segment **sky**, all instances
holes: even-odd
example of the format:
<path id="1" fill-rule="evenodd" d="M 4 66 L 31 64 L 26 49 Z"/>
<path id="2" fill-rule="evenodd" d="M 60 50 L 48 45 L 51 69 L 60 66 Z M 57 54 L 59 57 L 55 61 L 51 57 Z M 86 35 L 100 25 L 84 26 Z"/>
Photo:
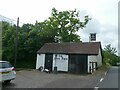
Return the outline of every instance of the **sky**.
<path id="1" fill-rule="evenodd" d="M 104 46 L 109 44 L 113 45 L 111 46 L 117 48 L 117 51 L 120 50 L 119 48 L 118 50 L 118 3 L 120 0 L 0 0 L 0 15 L 7 17 L 11 19 L 16 20 L 19 16 L 20 22 L 21 23 L 30 23 L 34 24 L 36 21 L 41 22 L 48 18 L 51 14 L 51 11 L 54 6 L 58 11 L 70 10 L 74 10 L 75 8 L 80 11 L 80 19 L 82 20 L 85 15 L 89 15 L 92 18 L 85 28 L 83 30 L 79 30 L 78 34 L 80 35 L 82 41 L 84 42 L 88 42 L 89 40 L 89 34 L 92 33 L 96 33 L 97 37 L 97 41 L 101 41 L 102 47 L 102 48 L 106 47 Z"/>

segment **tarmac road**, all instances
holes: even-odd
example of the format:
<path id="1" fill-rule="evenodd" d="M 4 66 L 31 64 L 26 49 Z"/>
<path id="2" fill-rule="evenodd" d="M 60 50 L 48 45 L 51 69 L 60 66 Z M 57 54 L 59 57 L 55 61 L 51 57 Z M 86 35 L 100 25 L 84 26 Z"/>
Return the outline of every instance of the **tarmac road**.
<path id="1" fill-rule="evenodd" d="M 120 78 L 119 79 L 120 75 L 118 72 L 119 72 L 118 69 L 119 67 L 120 69 L 120 67 L 114 66 L 105 74 L 105 76 L 100 79 L 100 81 L 96 87 L 99 88 L 108 88 L 112 89 L 115 88 L 113 89 L 118 88 L 118 82 Z M 119 88 L 119 90 L 120 90 L 120 89 Z"/>
<path id="2" fill-rule="evenodd" d="M 33 70 L 29 71 L 27 70 L 24 70 L 17 72 L 17 76 L 15 80 L 11 81 L 11 83 L 7 84 L 3 84 L 2 88 L 94 88 L 101 78 L 102 77 L 104 76 L 105 71 L 97 71 L 92 74 L 86 75 L 77 74 L 76 76 L 76 74 L 62 73 L 55 74 L 53 73 L 48 74 L 48 73 L 37 71 L 39 70 Z"/>

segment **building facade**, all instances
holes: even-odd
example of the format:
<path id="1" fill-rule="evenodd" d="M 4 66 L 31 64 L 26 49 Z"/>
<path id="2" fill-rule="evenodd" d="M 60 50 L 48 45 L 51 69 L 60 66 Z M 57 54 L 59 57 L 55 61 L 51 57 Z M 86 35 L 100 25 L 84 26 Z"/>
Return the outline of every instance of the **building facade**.
<path id="1" fill-rule="evenodd" d="M 101 43 L 99 42 L 86 42 L 82 43 L 82 42 L 80 43 L 47 43 L 43 45 L 43 46 L 39 51 L 38 49 L 37 56 L 36 65 L 36 69 L 39 69 L 41 66 L 43 69 L 47 69 L 51 71 L 54 71 L 54 67 L 57 67 L 57 71 L 61 71 L 73 73 L 91 73 L 95 71 L 96 69 L 102 65 L 102 52 Z"/>

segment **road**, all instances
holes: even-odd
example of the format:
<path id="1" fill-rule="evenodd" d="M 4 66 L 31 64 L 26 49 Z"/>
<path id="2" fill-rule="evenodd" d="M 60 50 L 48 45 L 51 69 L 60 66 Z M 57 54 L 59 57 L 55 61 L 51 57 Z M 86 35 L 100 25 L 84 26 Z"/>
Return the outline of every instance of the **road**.
<path id="1" fill-rule="evenodd" d="M 113 66 L 111 69 L 106 72 L 104 77 L 102 77 L 96 86 L 96 88 L 108 88 L 112 89 L 115 88 L 113 89 L 118 88 L 118 82 L 119 80 L 118 79 L 120 76 L 118 72 L 120 72 L 118 70 L 120 67 Z"/>
<path id="2" fill-rule="evenodd" d="M 56 74 L 52 73 L 49 74 L 47 73 L 34 70 L 32 71 L 23 71 L 25 70 L 17 72 L 17 78 L 14 80 L 9 84 L 3 84 L 3 88 L 90 88 L 94 89 L 95 87 L 95 90 L 98 90 L 98 88 L 114 88 L 118 88 L 118 67 L 112 67 L 109 71 L 105 72 L 107 71 L 97 71 L 92 74 L 84 75 L 79 75 L 81 74 L 77 75 L 73 74 L 61 73 Z M 116 89 L 112 89 L 114 90 Z"/>
<path id="3" fill-rule="evenodd" d="M 94 74 L 80 75 L 82 74 L 75 75 L 77 74 L 61 73 L 56 74 L 52 73 L 49 74 L 47 73 L 34 70 L 36 71 L 23 71 L 25 70 L 17 72 L 17 78 L 14 80 L 10 82 L 12 83 L 8 84 L 3 84 L 3 88 L 94 88 L 94 87 L 101 77 L 104 76 L 104 72 L 98 71 L 97 70 Z"/>

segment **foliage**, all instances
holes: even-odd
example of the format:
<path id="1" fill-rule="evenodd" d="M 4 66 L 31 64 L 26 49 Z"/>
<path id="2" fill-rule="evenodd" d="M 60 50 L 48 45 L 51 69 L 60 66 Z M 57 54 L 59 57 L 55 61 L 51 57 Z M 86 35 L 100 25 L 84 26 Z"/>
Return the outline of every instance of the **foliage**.
<path id="1" fill-rule="evenodd" d="M 103 63 L 107 65 L 116 65 L 117 62 L 120 62 L 120 56 L 119 58 L 116 54 L 117 50 L 115 49 L 117 48 L 111 47 L 111 44 L 107 44 L 109 45 L 106 45 L 103 51 L 103 56 L 104 58 Z"/>
<path id="2" fill-rule="evenodd" d="M 55 42 L 57 42 L 56 43 L 60 41 L 61 42 L 80 42 L 80 36 L 76 34 L 77 32 L 80 28 L 84 28 L 90 19 L 88 16 L 85 16 L 84 22 L 80 22 L 79 16 L 79 12 L 76 9 L 72 11 L 63 11 L 59 12 L 54 8 L 53 7 L 51 15 L 48 19 L 43 22 L 38 22 L 36 21 L 35 25 L 31 24 L 23 24 L 20 28 L 19 26 L 18 37 L 18 50 L 17 61 L 16 66 L 20 68 L 35 68 L 36 60 L 36 54 L 39 49 L 43 46 L 44 43 Z M 2 35 L 2 43 L 3 41 L 2 48 L 2 59 L 5 60 L 9 60 L 14 66 L 15 48 L 16 28 L 16 26 L 14 25 L 10 25 L 9 23 L 5 22 L 3 22 L 2 27 L 3 30 Z"/>
<path id="3" fill-rule="evenodd" d="M 104 50 L 111 53 L 111 54 L 115 54 L 117 52 L 116 48 L 111 47 L 111 44 L 109 44 L 105 46 Z"/>
<path id="4" fill-rule="evenodd" d="M 14 59 L 14 51 L 15 53 L 14 49 L 15 50 L 14 46 L 14 42 L 15 34 L 14 36 L 15 32 L 15 26 L 11 26 L 9 23 L 5 22 L 3 22 L 2 27 L 3 28 L 2 31 L 2 59 L 5 60 L 10 60 L 12 62 L 13 57 Z"/>
<path id="5" fill-rule="evenodd" d="M 49 30 L 54 32 L 53 35 L 55 38 L 55 42 L 80 42 L 80 36 L 75 33 L 81 28 L 82 30 L 86 25 L 90 19 L 88 16 L 85 16 L 84 18 L 84 22 L 80 22 L 79 15 L 79 13 L 76 9 L 72 11 L 71 10 L 69 11 L 64 11 L 58 12 L 58 9 L 57 11 L 54 7 L 52 10 L 51 17 L 49 17 L 49 18 L 46 22 L 47 26 Z"/>

